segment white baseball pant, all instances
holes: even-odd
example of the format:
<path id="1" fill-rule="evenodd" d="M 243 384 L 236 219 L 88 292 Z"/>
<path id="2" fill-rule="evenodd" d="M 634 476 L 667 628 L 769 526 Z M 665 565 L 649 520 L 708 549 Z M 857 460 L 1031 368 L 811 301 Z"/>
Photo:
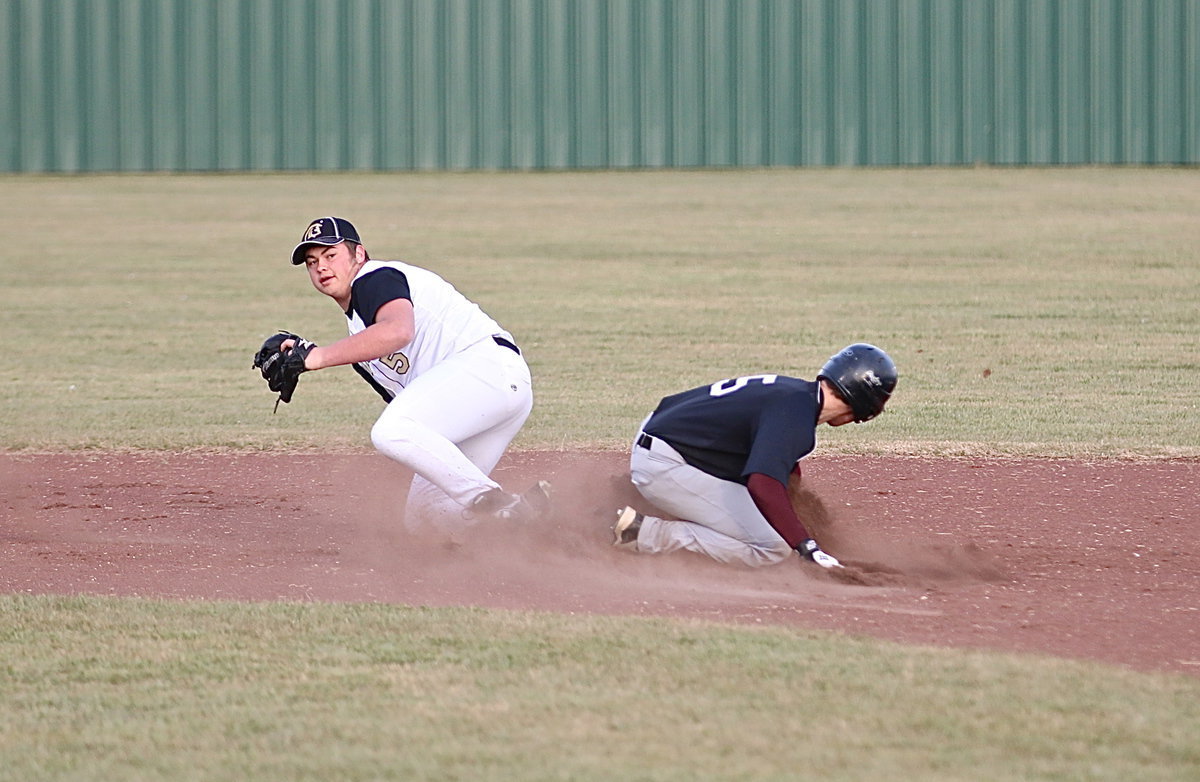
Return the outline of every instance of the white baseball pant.
<path id="1" fill-rule="evenodd" d="M 382 453 L 415 472 L 405 511 L 405 526 L 413 530 L 428 522 L 449 529 L 474 523 L 465 510 L 473 498 L 500 484 L 488 477 L 527 418 L 533 406 L 530 370 L 522 356 L 488 338 L 446 359 L 412 380 L 386 407 L 371 430 L 372 443 Z"/>
<path id="2" fill-rule="evenodd" d="M 650 449 L 633 444 L 630 460 L 631 480 L 640 493 L 658 508 L 677 517 L 674 521 L 645 515 L 637 538 L 637 552 L 665 553 L 681 549 L 701 553 L 723 563 L 738 563 L 753 567 L 777 564 L 792 554 L 792 550 L 757 508 L 746 486 L 712 476 L 686 463 L 676 450 L 659 438 L 652 438 Z"/>

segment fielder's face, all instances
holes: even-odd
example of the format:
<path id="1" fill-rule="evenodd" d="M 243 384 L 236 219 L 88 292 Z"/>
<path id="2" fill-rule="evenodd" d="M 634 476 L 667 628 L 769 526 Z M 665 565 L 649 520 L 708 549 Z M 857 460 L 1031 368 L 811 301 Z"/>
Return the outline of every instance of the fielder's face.
<path id="1" fill-rule="evenodd" d="M 305 254 L 305 265 L 313 285 L 318 291 L 335 299 L 345 310 L 349 305 L 351 290 L 351 284 L 365 258 L 361 245 L 344 241 L 333 246 L 313 245 L 307 248 Z"/>

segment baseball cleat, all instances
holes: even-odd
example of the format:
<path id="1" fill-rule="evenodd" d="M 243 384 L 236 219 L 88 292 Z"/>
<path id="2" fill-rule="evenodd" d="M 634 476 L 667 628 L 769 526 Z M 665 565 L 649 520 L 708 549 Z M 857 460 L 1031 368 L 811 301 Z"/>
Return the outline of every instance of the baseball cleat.
<path id="1" fill-rule="evenodd" d="M 546 515 L 550 507 L 550 482 L 541 480 L 521 495 L 509 494 L 499 489 L 493 489 L 479 496 L 471 505 L 471 513 L 477 517 L 488 517 L 503 521 L 514 521 L 520 523 L 528 523 L 539 519 Z"/>
<path id="2" fill-rule="evenodd" d="M 551 484 L 545 480 L 540 480 L 526 491 L 519 497 L 518 506 L 522 521 L 530 521 L 540 519 L 546 516 L 550 509 L 551 503 Z"/>
<path id="3" fill-rule="evenodd" d="M 637 540 L 641 525 L 644 517 L 629 505 L 618 511 L 618 517 L 613 529 L 614 537 L 613 546 L 625 548 L 636 548 Z"/>

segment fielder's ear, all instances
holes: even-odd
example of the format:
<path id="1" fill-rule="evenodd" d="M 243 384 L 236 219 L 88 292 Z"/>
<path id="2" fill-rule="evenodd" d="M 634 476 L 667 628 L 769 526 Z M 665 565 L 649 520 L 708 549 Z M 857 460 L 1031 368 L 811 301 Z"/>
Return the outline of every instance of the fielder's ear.
<path id="1" fill-rule="evenodd" d="M 346 242 L 353 248 L 352 252 L 356 262 L 363 262 L 367 260 L 366 252 L 361 244 L 353 242 Z"/>

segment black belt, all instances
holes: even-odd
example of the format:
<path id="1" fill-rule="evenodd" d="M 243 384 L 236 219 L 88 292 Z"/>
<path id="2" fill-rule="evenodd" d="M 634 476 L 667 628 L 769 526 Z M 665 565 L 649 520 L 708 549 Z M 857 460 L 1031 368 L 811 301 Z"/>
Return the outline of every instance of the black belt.
<path id="1" fill-rule="evenodd" d="M 644 432 L 642 432 L 638 437 L 636 441 L 637 446 L 649 450 L 652 448 L 654 438 L 650 435 Z"/>
<path id="2" fill-rule="evenodd" d="M 496 344 L 509 349 L 521 356 L 521 351 L 514 343 L 503 337 L 498 335 L 493 335 L 492 338 Z"/>

